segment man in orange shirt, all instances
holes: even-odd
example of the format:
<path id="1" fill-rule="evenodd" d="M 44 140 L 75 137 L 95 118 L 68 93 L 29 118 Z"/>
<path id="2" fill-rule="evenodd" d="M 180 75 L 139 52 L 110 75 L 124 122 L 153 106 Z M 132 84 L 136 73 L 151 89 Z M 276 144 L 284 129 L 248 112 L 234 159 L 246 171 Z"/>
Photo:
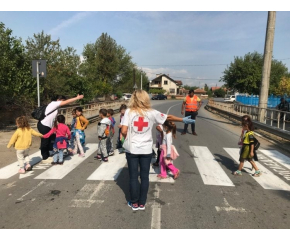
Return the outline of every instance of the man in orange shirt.
<path id="1" fill-rule="evenodd" d="M 190 116 L 192 117 L 190 118 L 195 120 L 197 115 L 198 115 L 198 111 L 202 104 L 200 99 L 198 96 L 194 95 L 194 90 L 190 90 L 188 95 L 185 98 L 182 105 L 181 113 L 183 116 L 184 112 L 184 107 L 185 109 L 185 116 Z M 195 131 L 195 123 L 193 123 L 192 125 L 191 123 L 192 133 L 193 135 L 197 135 Z M 189 124 L 185 124 L 184 126 L 184 130 L 181 135 L 185 135 L 187 131 L 188 125 Z"/>

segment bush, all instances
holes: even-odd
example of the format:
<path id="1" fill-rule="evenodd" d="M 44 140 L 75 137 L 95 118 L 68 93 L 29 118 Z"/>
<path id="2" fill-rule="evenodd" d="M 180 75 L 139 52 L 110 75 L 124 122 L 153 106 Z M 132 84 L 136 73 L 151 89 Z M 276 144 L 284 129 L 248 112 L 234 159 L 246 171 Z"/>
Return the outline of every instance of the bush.
<path id="1" fill-rule="evenodd" d="M 172 95 L 171 98 L 172 99 L 176 99 L 176 96 Z"/>

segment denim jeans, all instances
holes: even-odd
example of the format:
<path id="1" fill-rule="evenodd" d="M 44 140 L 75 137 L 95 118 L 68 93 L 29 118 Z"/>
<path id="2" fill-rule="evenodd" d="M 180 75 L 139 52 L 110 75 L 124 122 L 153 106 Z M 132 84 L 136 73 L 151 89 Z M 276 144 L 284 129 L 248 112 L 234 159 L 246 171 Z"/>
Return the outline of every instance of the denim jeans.
<path id="1" fill-rule="evenodd" d="M 65 149 L 58 149 L 58 152 L 54 154 L 53 159 L 54 162 L 58 162 L 56 161 L 60 162 L 63 162 L 63 150 Z M 59 158 L 59 161 L 58 160 Z"/>
<path id="2" fill-rule="evenodd" d="M 149 187 L 149 173 L 152 156 L 152 153 L 148 154 L 136 154 L 126 153 L 127 163 L 128 163 L 130 187 L 131 203 L 138 203 L 141 205 L 145 205 L 147 199 L 147 195 Z M 141 184 L 139 184 L 138 177 L 139 173 L 138 172 L 138 166 L 140 166 L 140 172 Z"/>
<path id="3" fill-rule="evenodd" d="M 190 116 L 192 117 L 190 118 L 195 120 L 197 115 L 198 115 L 198 114 L 197 110 L 196 112 L 190 112 L 186 111 L 185 113 L 185 117 Z M 193 124 L 191 124 L 192 133 L 193 132 L 195 132 L 195 123 Z M 184 124 L 184 132 L 187 132 L 188 124 Z"/>

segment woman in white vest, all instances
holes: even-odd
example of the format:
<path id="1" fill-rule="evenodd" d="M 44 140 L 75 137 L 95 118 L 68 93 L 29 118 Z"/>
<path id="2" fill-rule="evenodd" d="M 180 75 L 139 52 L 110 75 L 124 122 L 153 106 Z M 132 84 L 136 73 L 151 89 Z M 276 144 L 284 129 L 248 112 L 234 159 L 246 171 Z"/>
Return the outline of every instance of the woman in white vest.
<path id="1" fill-rule="evenodd" d="M 146 202 L 149 185 L 149 173 L 152 156 L 152 143 L 153 145 L 152 130 L 154 124 L 162 124 L 167 120 L 177 122 L 183 122 L 189 124 L 194 123 L 195 120 L 189 119 L 190 117 L 181 118 L 171 115 L 167 115 L 151 108 L 150 98 L 146 91 L 142 90 L 137 90 L 132 95 L 128 105 L 128 109 L 126 111 L 122 121 L 122 127 L 121 131 L 123 136 L 126 138 L 123 146 L 125 149 L 129 172 L 130 190 L 131 199 L 128 201 L 128 205 L 134 210 L 145 210 L 145 206 Z M 141 184 L 139 184 L 138 177 L 138 166 L 140 166 L 140 172 Z"/>

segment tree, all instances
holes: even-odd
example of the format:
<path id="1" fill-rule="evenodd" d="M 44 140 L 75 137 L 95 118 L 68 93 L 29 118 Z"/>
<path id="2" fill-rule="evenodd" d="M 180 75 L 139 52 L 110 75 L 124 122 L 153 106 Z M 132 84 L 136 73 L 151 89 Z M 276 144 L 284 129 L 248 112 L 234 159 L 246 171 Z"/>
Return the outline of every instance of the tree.
<path id="1" fill-rule="evenodd" d="M 243 57 L 235 57 L 233 62 L 224 70 L 224 74 L 220 81 L 225 82 L 225 87 L 233 89 L 243 93 L 255 94 L 259 94 L 262 76 L 263 60 L 263 55 L 256 52 L 252 53 L 248 53 Z M 282 77 L 288 74 L 288 68 L 281 62 L 276 60 L 272 60 L 270 82 L 270 87 L 269 89 L 270 93 L 273 93 L 275 88 L 277 87 L 281 78 Z"/>
<path id="2" fill-rule="evenodd" d="M 33 99 L 36 95 L 36 81 L 32 78 L 31 67 L 28 62 L 25 55 L 24 47 L 22 44 L 21 39 L 16 37 L 12 36 L 12 29 L 6 28 L 4 24 L 0 22 L 0 82 L 1 86 L 0 91 L 1 104 L 5 104 L 8 102 L 19 105 L 23 108 L 32 104 Z"/>
<path id="3" fill-rule="evenodd" d="M 290 95 L 290 77 L 282 77 L 282 78 L 278 86 L 274 91 L 275 94 L 278 95 L 283 96 L 285 94 Z"/>
<path id="4" fill-rule="evenodd" d="M 196 86 L 183 85 L 185 86 L 182 86 L 187 90 L 194 90 L 200 88 Z"/>
<path id="5" fill-rule="evenodd" d="M 204 85 L 204 89 L 207 93 L 209 90 L 209 88 L 207 84 Z"/>
<path id="6" fill-rule="evenodd" d="M 226 93 L 224 89 L 220 88 L 214 91 L 214 95 L 217 97 L 224 97 Z"/>

